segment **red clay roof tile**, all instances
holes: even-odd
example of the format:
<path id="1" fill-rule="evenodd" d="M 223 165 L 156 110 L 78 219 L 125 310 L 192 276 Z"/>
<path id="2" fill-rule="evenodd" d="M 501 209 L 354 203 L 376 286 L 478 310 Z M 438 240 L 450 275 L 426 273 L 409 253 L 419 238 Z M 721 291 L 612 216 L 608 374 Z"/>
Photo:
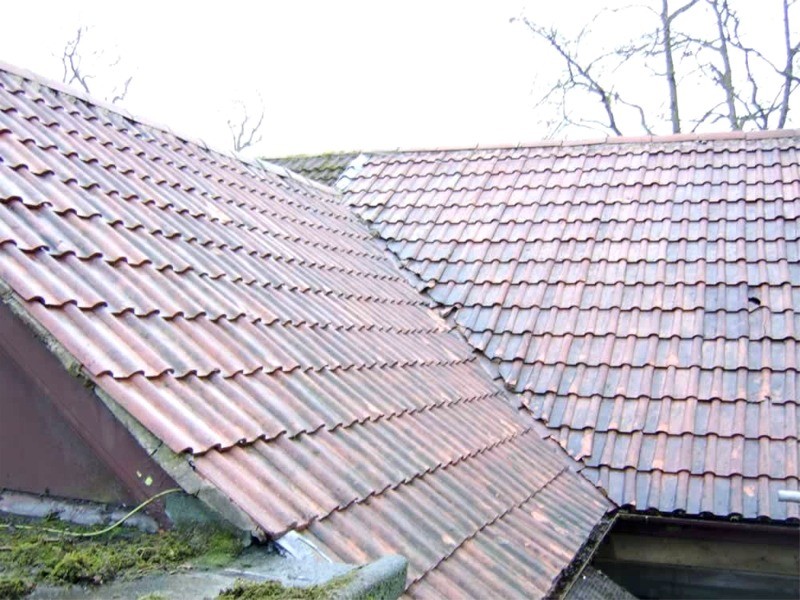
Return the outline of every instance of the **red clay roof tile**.
<path id="1" fill-rule="evenodd" d="M 496 150 L 373 153 L 341 182 L 347 198 L 409 270 L 426 282 L 426 293 L 439 304 L 457 308 L 452 318 L 473 346 L 494 361 L 507 385 L 523 395 L 534 414 L 551 427 L 553 437 L 591 468 L 614 500 L 643 509 L 797 520 L 798 507 L 777 502 L 777 489 L 798 489 L 797 447 L 800 346 L 795 342 L 800 328 L 800 166 L 797 153 L 798 131 L 608 140 Z M 446 169 L 451 175 L 445 182 L 420 176 Z"/>
<path id="2" fill-rule="evenodd" d="M 578 466 L 520 415 L 512 401 L 474 357 L 472 348 L 432 311 L 366 229 L 331 190 L 243 163 L 0 67 L 0 279 L 24 306 L 81 364 L 96 385 L 187 462 L 272 536 L 299 527 L 334 559 L 359 562 L 387 553 L 404 554 L 410 561 L 412 593 L 486 596 L 490 591 L 520 590 L 541 595 L 549 590 L 611 504 L 593 485 L 569 469 Z"/>

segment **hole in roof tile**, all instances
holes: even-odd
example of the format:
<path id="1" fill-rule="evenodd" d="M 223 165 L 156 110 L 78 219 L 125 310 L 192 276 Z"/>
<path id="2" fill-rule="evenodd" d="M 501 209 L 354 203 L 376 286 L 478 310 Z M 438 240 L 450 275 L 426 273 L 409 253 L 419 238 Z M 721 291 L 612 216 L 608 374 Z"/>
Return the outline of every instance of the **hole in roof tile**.
<path id="1" fill-rule="evenodd" d="M 760 299 L 754 296 L 748 297 L 748 301 L 756 306 L 761 306 L 762 303 L 761 303 Z"/>

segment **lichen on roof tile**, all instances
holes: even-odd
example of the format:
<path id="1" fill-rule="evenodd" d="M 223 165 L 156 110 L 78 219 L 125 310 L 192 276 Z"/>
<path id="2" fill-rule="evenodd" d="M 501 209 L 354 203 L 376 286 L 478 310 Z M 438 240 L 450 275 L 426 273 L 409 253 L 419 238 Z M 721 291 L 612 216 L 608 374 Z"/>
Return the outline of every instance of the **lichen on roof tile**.
<path id="1" fill-rule="evenodd" d="M 298 155 L 263 159 L 269 162 L 282 166 L 311 180 L 319 182 L 329 186 L 333 186 L 351 162 L 358 156 L 358 152 L 333 152 L 315 155 Z"/>

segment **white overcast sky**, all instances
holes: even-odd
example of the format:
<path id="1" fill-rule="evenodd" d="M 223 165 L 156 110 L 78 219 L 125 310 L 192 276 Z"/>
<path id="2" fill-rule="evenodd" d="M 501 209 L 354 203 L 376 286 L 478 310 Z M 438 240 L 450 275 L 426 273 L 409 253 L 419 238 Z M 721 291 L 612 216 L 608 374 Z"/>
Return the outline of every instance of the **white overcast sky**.
<path id="1" fill-rule="evenodd" d="M 134 78 L 124 107 L 134 114 L 163 124 L 222 149 L 230 147 L 226 118 L 236 110 L 236 99 L 256 102 L 260 93 L 266 113 L 263 140 L 255 150 L 262 157 L 327 151 L 509 144 L 539 140 L 547 133 L 534 108 L 538 88 L 556 66 L 554 57 L 538 51 L 530 33 L 508 19 L 525 14 L 559 21 L 563 27 L 589 19 L 603 3 L 589 0 L 565 3 L 557 0 L 428 1 L 406 0 L 396 2 L 341 0 L 264 2 L 138 1 L 133 3 L 70 1 L 4 3 L 3 34 L 0 38 L 0 60 L 60 81 L 62 48 L 80 24 L 90 26 L 85 49 L 104 51 L 105 57 L 87 57 L 98 65 L 94 93 L 132 73 Z M 101 65 L 117 55 L 122 59 L 114 70 Z M 614 24 L 622 30 L 638 26 L 622 19 Z"/>

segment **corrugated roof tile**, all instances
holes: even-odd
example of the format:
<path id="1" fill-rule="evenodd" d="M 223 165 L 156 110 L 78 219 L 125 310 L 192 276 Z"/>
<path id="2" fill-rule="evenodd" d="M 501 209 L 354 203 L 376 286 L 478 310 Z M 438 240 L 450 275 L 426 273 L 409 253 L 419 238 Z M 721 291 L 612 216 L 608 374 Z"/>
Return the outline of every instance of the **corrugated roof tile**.
<path id="1" fill-rule="evenodd" d="M 428 595 L 489 590 L 549 591 L 612 503 L 571 469 L 579 467 L 520 415 L 516 405 L 476 359 L 472 348 L 433 311 L 334 191 L 238 161 L 0 68 L 0 278 L 23 308 L 74 356 L 94 383 L 272 536 L 300 528 L 333 558 L 363 563 L 390 552 L 408 556 L 412 580 Z M 366 164 L 376 174 L 397 172 L 398 181 L 385 181 L 387 191 L 430 184 L 455 185 L 461 167 L 439 164 L 435 153 L 409 181 L 403 177 L 408 165 Z M 450 197 L 468 203 L 469 196 L 448 190 L 445 195 L 419 193 L 397 212 L 395 222 L 427 205 L 435 217 Z M 478 538 L 478 562 L 469 569 L 446 567 L 465 543 Z M 510 513 L 547 498 L 535 531 L 526 529 L 529 517 Z M 484 185 L 496 155 L 474 154 L 483 164 L 468 185 Z M 439 279 L 449 248 L 443 244 L 427 278 Z M 421 242 L 398 249 L 414 261 L 425 245 Z M 482 256 L 476 246 L 459 267 L 466 270 Z M 460 225 L 442 231 L 453 239 L 464 237 Z M 500 286 L 496 305 L 501 306 L 508 291 Z M 471 290 L 454 288 L 449 293 L 465 297 Z M 478 227 L 490 239 L 497 227 Z M 353 190 L 368 180 L 354 178 Z M 552 523 L 560 535 L 545 533 Z"/>
<path id="2" fill-rule="evenodd" d="M 796 518 L 796 512 L 771 496 L 780 485 L 795 487 L 798 477 L 796 454 L 800 357 L 795 339 L 800 328 L 800 168 L 797 163 L 797 131 L 761 137 L 669 138 L 494 150 L 496 161 L 484 164 L 457 150 L 436 153 L 400 152 L 371 155 L 374 170 L 360 172 L 360 196 L 350 199 L 360 213 L 367 205 L 377 233 L 390 238 L 411 272 L 424 272 L 429 296 L 440 304 L 458 308 L 452 318 L 475 348 L 493 360 L 506 384 L 522 395 L 566 449 L 602 474 L 601 482 L 614 500 L 642 508 L 749 517 Z M 421 181 L 410 176 L 420 164 L 429 170 L 447 164 L 448 181 Z M 382 165 L 391 166 L 394 194 L 377 196 L 383 186 Z M 748 493 L 752 485 L 733 484 L 736 478 L 758 482 L 758 493 Z M 460 188 L 470 188 L 469 201 L 450 194 Z"/>

